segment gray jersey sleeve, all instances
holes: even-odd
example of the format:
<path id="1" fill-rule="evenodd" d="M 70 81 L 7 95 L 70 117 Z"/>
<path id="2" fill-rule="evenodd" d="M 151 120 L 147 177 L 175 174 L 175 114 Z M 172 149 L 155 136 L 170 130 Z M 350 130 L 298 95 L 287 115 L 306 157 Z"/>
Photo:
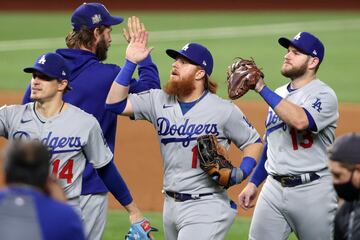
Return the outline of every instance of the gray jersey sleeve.
<path id="1" fill-rule="evenodd" d="M 310 95 L 304 103 L 303 107 L 308 111 L 314 120 L 317 127 L 317 131 L 315 132 L 319 132 L 330 124 L 336 121 L 338 117 L 338 103 L 337 98 L 334 92 L 330 89 L 325 89 L 329 91 L 322 91 L 315 94 Z"/>
<path id="2" fill-rule="evenodd" d="M 9 126 L 8 121 L 8 107 L 5 105 L 0 108 L 0 136 L 7 137 L 8 135 L 8 130 Z"/>
<path id="3" fill-rule="evenodd" d="M 133 115 L 134 119 L 139 120 L 147 120 L 153 123 L 155 122 L 155 105 L 158 104 L 156 100 L 156 98 L 160 92 L 160 90 L 150 90 L 135 94 L 131 94 L 128 96 L 128 100 L 130 101 L 132 105 Z"/>
<path id="4" fill-rule="evenodd" d="M 106 142 L 99 124 L 95 118 L 93 120 L 93 124 L 89 131 L 89 135 L 86 143 L 83 147 L 83 150 L 86 157 L 88 161 L 92 164 L 94 168 L 100 168 L 104 166 L 110 162 L 113 157 L 113 155 Z"/>
<path id="5" fill-rule="evenodd" d="M 225 136 L 233 141 L 236 146 L 242 150 L 248 145 L 256 142 L 259 138 L 260 137 L 258 133 L 238 107 L 234 105 L 229 117 L 224 126 L 224 132 Z"/>

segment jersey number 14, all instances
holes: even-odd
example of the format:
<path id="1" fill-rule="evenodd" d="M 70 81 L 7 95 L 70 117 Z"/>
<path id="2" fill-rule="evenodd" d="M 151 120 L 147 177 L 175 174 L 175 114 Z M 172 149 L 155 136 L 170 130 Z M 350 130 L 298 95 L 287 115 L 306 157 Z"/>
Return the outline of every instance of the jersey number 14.
<path id="1" fill-rule="evenodd" d="M 68 160 L 59 173 L 59 171 L 60 159 L 57 159 L 52 162 L 53 171 L 52 169 L 52 174 L 58 178 L 59 179 L 66 179 L 68 184 L 70 184 L 72 183 L 73 173 L 73 164 L 74 160 L 72 159 Z"/>

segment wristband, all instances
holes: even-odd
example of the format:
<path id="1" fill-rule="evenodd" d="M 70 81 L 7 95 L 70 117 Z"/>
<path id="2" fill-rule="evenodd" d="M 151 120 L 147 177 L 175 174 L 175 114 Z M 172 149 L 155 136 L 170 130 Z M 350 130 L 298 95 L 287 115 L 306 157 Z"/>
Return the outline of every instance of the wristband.
<path id="1" fill-rule="evenodd" d="M 123 87 L 128 87 L 132 78 L 132 76 L 136 68 L 137 64 L 134 63 L 126 59 L 125 63 L 116 77 L 114 81 L 120 85 L 125 86 Z"/>
<path id="2" fill-rule="evenodd" d="M 276 109 L 275 108 L 280 102 L 283 98 L 274 92 L 266 86 L 264 86 L 262 90 L 259 93 L 272 109 Z"/>

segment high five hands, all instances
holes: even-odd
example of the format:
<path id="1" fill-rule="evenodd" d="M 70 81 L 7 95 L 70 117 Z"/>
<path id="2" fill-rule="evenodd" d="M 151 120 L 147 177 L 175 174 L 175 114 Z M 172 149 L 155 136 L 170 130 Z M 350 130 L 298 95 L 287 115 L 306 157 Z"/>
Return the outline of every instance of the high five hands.
<path id="1" fill-rule="evenodd" d="M 148 35 L 149 35 L 145 28 L 144 24 L 142 23 L 138 17 L 134 16 L 133 16 L 128 19 L 128 29 L 124 29 L 123 32 L 124 38 L 129 42 L 128 46 L 126 50 L 126 59 L 127 59 L 132 62 L 137 64 L 138 63 L 145 59 L 150 53 L 153 49 L 153 47 L 147 47 L 148 41 Z"/>

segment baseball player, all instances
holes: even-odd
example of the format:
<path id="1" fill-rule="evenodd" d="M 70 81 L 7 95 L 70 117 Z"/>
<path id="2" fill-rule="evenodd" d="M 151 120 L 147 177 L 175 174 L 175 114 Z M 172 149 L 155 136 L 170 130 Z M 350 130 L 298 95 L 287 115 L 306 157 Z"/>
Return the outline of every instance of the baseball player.
<path id="1" fill-rule="evenodd" d="M 114 152 L 116 128 L 117 124 L 117 115 L 105 109 L 105 101 L 113 80 L 121 69 L 118 65 L 101 63 L 106 59 L 107 51 L 110 47 L 112 26 L 119 24 L 124 20 L 121 17 L 113 16 L 106 10 L 105 6 L 99 3 L 85 3 L 78 7 L 72 14 L 71 20 L 73 27 L 73 31 L 69 33 L 66 39 L 66 43 L 69 49 L 58 49 L 56 52 L 65 58 L 70 68 L 71 77 L 70 81 L 75 91 L 68 92 L 64 97 L 64 100 L 95 116 L 103 130 L 104 136 L 112 152 Z M 101 239 L 106 224 L 108 204 L 108 190 L 101 180 L 91 164 L 87 161 L 83 177 L 82 190 L 80 202 L 86 225 L 86 229 L 87 237 L 94 240 Z M 150 55 L 139 64 L 139 79 L 132 79 L 130 86 L 130 92 L 139 92 L 153 88 L 160 88 L 160 82 L 156 65 L 152 61 Z M 124 206 L 133 203 L 133 199 L 123 179 L 118 183 L 122 185 L 122 195 L 120 203 Z M 135 32 L 145 27 L 137 17 L 130 17 L 128 24 L 128 31 Z M 140 221 L 143 217 L 138 208 L 132 208 L 129 213 L 131 224 Z M 23 103 L 30 102 L 30 86 L 26 91 Z M 125 35 L 128 39 L 129 35 L 126 30 Z"/>
<path id="2" fill-rule="evenodd" d="M 240 168 L 243 178 L 237 180 L 234 184 L 241 182 L 251 171 L 256 164 L 256 160 L 260 155 L 262 144 L 257 132 L 246 119 L 242 112 L 232 103 L 215 96 L 216 84 L 209 79 L 213 68 L 213 59 L 208 49 L 198 43 L 188 43 L 179 51 L 168 49 L 167 54 L 176 61 L 172 65 L 170 78 L 164 90 L 151 90 L 136 94 L 128 94 L 129 82 L 137 64 L 148 55 L 152 49 L 146 47 L 147 39 L 147 31 L 140 31 L 140 33 L 132 35 L 126 53 L 126 62 L 113 84 L 107 99 L 107 107 L 115 112 L 138 119 L 147 120 L 153 124 L 157 132 L 163 159 L 164 178 L 163 189 L 165 199 L 163 217 L 165 238 L 170 240 L 177 239 L 183 240 L 188 239 L 223 239 L 234 220 L 237 212 L 236 205 L 229 198 L 225 190 L 199 167 L 196 138 L 202 135 L 211 134 L 216 135 L 222 145 L 228 148 L 231 141 L 244 152 L 244 157 Z"/>
<path id="3" fill-rule="evenodd" d="M 49 170 L 51 155 L 46 147 L 38 141 L 12 141 L 6 152 L 6 157 L 4 166 L 5 180 L 7 188 L 0 190 L 0 238 L 7 240 L 32 239 L 54 240 L 73 239 L 81 240 L 85 239 L 82 223 L 80 218 L 71 207 L 66 204 L 54 200 L 52 196 L 48 196 L 46 193 L 54 191 L 55 185 L 51 184 L 52 180 L 49 176 Z"/>
<path id="4" fill-rule="evenodd" d="M 258 82 L 255 89 L 269 105 L 268 116 L 266 122 L 266 146 L 259 164 L 246 187 L 239 196 L 240 204 L 245 210 L 253 206 L 252 200 L 255 198 L 259 184 L 268 176 L 258 199 L 250 228 L 249 239 L 277 239 L 287 239 L 290 233 L 294 232 L 299 239 L 310 240 L 319 239 L 330 240 L 333 232 L 333 221 L 336 210 L 336 195 L 332 187 L 331 176 L 327 167 L 327 161 L 326 148 L 334 142 L 336 123 L 338 116 L 338 102 L 335 92 L 327 85 L 316 77 L 316 73 L 324 58 L 324 47 L 321 41 L 311 33 L 305 32 L 300 32 L 293 39 L 279 38 L 279 44 L 287 49 L 281 71 L 282 75 L 292 80 L 274 92 L 265 85 L 263 80 Z"/>
<path id="5" fill-rule="evenodd" d="M 69 75 L 69 70 L 63 57 L 55 53 L 48 53 L 40 56 L 32 67 L 25 68 L 24 71 L 34 74 L 31 83 L 31 98 L 35 101 L 24 105 L 3 106 L 0 111 L 0 135 L 10 139 L 21 139 L 25 138 L 34 139 L 38 139 L 49 147 L 52 153 L 51 167 L 51 171 L 53 175 L 57 176 L 64 190 L 70 204 L 77 208 L 80 214 L 80 201 L 79 197 L 81 192 L 82 175 L 84 171 L 86 161 L 90 162 L 96 170 L 99 175 L 106 186 L 120 203 L 123 199 L 124 185 L 120 184 L 122 180 L 112 160 L 113 155 L 104 138 L 100 127 L 96 119 L 89 114 L 70 104 L 63 101 L 62 97 L 65 91 L 70 89 L 67 78 Z M 133 202 L 124 207 L 130 212 L 137 208 Z M 86 225 L 86 217 L 84 222 Z"/>

